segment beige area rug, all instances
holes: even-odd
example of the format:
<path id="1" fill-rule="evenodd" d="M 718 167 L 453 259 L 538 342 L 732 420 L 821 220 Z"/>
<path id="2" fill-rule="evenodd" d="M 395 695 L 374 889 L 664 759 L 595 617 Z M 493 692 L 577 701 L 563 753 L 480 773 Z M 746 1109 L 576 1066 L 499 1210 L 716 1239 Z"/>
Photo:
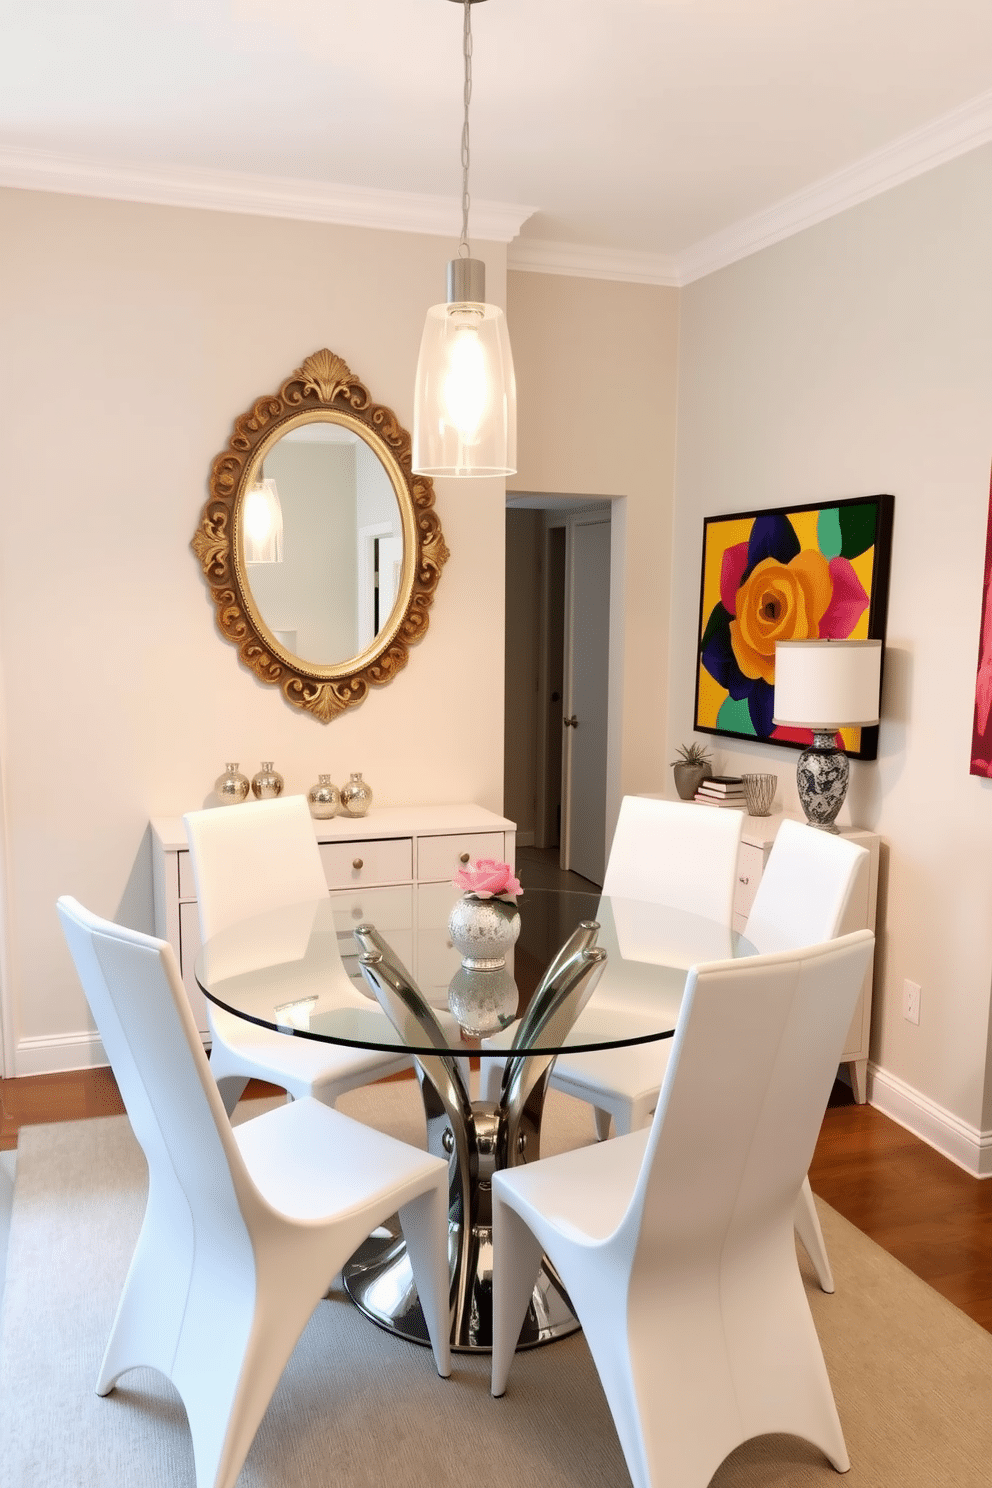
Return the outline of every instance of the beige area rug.
<path id="1" fill-rule="evenodd" d="M 170 1386 L 151 1370 L 133 1371 L 109 1398 L 99 1399 L 92 1389 L 144 1208 L 145 1164 L 124 1117 L 24 1129 L 21 1136 L 0 1354 L 0 1486 L 19 1488 L 194 1488 L 192 1453 L 183 1410 Z M 531 1488 L 629 1488 L 629 1479 L 594 1369 L 581 1335 L 517 1356 L 506 1397 L 494 1402 L 488 1394 L 488 1359 L 456 1354 L 451 1380 L 437 1378 L 429 1351 L 396 1339 L 363 1319 L 336 1286 L 304 1332 L 250 1451 L 238 1488 Z M 984 1488 L 992 1481 L 992 1338 L 824 1205 L 821 1212 L 838 1288 L 829 1298 L 807 1282 L 853 1465 L 844 1482 L 851 1488 Z M 813 1447 L 778 1435 L 748 1443 L 722 1464 L 712 1488 L 815 1488 L 841 1481 Z M 423 1138 L 416 1087 L 408 1080 L 352 1094 L 342 1108 L 409 1139 Z M 554 1094 L 548 1107 L 548 1151 L 592 1138 L 588 1109 Z"/>

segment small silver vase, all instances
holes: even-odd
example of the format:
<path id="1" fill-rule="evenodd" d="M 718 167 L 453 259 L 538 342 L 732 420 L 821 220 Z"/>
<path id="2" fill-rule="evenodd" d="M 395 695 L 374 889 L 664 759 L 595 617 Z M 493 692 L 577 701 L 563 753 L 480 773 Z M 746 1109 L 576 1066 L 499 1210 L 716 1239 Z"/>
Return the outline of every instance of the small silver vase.
<path id="1" fill-rule="evenodd" d="M 373 797 L 372 789 L 364 780 L 361 772 L 351 772 L 349 780 L 341 789 L 340 796 L 341 805 L 347 816 L 364 817 L 371 806 Z"/>
<path id="2" fill-rule="evenodd" d="M 506 957 L 520 934 L 520 916 L 515 904 L 499 898 L 480 899 L 471 894 L 465 894 L 456 903 L 449 916 L 448 931 L 453 945 L 462 957 L 462 967 L 468 971 L 496 971 L 505 968 Z"/>
<path id="3" fill-rule="evenodd" d="M 273 762 L 262 762 L 261 768 L 252 779 L 251 788 L 254 795 L 258 800 L 274 799 L 282 793 L 284 786 L 284 778 L 274 769 Z"/>
<path id="4" fill-rule="evenodd" d="M 308 801 L 311 817 L 320 820 L 334 818 L 340 807 L 340 795 L 329 774 L 320 774 L 317 783 L 308 790 Z"/>
<path id="5" fill-rule="evenodd" d="M 230 805 L 242 803 L 250 793 L 250 783 L 247 776 L 240 772 L 238 762 L 226 764 L 224 774 L 215 781 L 214 790 L 221 805 Z"/>

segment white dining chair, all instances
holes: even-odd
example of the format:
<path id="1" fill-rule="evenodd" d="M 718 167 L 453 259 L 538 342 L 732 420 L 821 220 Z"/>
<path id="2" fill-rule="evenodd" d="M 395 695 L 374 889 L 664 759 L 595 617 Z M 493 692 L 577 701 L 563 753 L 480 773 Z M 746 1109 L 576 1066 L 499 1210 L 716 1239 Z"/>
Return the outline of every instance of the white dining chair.
<path id="1" fill-rule="evenodd" d="M 327 884 L 307 802 L 301 795 L 191 812 L 183 816 L 195 879 L 201 934 L 204 942 L 253 915 L 328 895 Z M 252 1024 L 207 1001 L 211 1042 L 210 1065 L 229 1115 L 252 1077 L 281 1086 L 293 1099 L 311 1095 L 331 1106 L 343 1092 L 412 1067 L 410 1055 L 353 1049 L 297 1038 Z M 369 1002 L 361 990 L 351 986 L 341 961 L 337 967 L 344 994 L 367 1009 Z"/>
<path id="2" fill-rule="evenodd" d="M 503 1394 L 533 1280 L 545 1253 L 562 1279 L 580 1320 L 611 1411 L 634 1488 L 705 1488 L 726 1456 L 746 1440 L 767 1433 L 794 1433 L 819 1447 L 839 1472 L 849 1467 L 844 1437 L 802 1281 L 793 1236 L 793 1207 L 810 1160 L 852 1014 L 871 956 L 875 937 L 866 929 L 816 947 L 699 966 L 690 973 L 652 1126 L 624 1137 L 495 1173 L 492 1181 L 494 1315 L 492 1393 Z"/>
<path id="3" fill-rule="evenodd" d="M 861 897 L 861 886 L 869 870 L 868 850 L 845 839 L 787 818 L 779 827 L 746 924 L 745 935 L 761 953 L 793 949 L 830 940 L 848 928 L 846 921 L 850 905 Z M 655 1108 L 671 1047 L 671 1040 L 592 1054 L 560 1056 L 551 1082 L 561 1091 L 595 1103 L 598 1110 L 610 1116 L 618 1134 L 625 1135 L 646 1124 Z M 795 1226 L 824 1292 L 833 1293 L 835 1285 L 810 1185 L 805 1179 L 796 1202 Z M 597 1133 L 605 1135 L 602 1122 L 597 1120 Z"/>
<path id="4" fill-rule="evenodd" d="M 752 903 L 744 935 L 762 953 L 799 948 L 835 938 L 849 928 L 847 921 L 852 904 L 863 900 L 870 859 L 867 849 L 838 836 L 786 818 L 780 825 Z M 836 1288 L 808 1177 L 800 1189 L 794 1217 L 795 1227 L 814 1268 L 821 1290 L 830 1294 Z"/>
<path id="5" fill-rule="evenodd" d="M 150 1175 L 144 1220 L 97 1381 L 97 1394 L 107 1395 L 127 1370 L 152 1366 L 173 1383 L 186 1410 L 193 1443 L 197 1488 L 232 1488 L 291 1352 L 337 1270 L 373 1229 L 398 1210 L 439 1374 L 450 1374 L 447 1241 L 448 1163 L 308 1099 L 284 1104 L 232 1130 L 208 1067 L 172 950 L 167 943 L 97 918 L 68 896 L 57 901 L 64 933 Z"/>
<path id="6" fill-rule="evenodd" d="M 743 819 L 743 811 L 627 795 L 622 802 L 605 875 L 603 892 L 620 898 L 663 905 L 686 911 L 730 929 Z M 652 1112 L 663 1073 L 666 1045 L 654 1044 L 558 1057 L 551 1078 L 551 1087 L 593 1105 L 597 1134 L 603 1140 L 609 1135 L 611 1119 L 620 1134 L 645 1123 Z M 633 1007 L 627 995 L 628 985 L 609 964 L 584 1018 L 599 1029 L 620 1028 L 643 1014 L 643 1006 Z M 481 1062 L 482 1099 L 495 1100 L 502 1076 L 503 1060 L 486 1059 Z"/>

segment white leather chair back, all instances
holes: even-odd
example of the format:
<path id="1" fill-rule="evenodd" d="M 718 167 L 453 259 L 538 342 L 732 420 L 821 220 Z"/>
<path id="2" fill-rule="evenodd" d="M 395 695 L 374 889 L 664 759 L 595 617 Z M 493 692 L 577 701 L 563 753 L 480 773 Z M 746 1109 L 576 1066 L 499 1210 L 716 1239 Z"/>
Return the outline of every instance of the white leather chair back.
<path id="1" fill-rule="evenodd" d="M 606 894 L 663 904 L 729 925 L 731 921 L 738 855 L 743 824 L 743 811 L 627 795 L 622 802 L 603 885 Z"/>
<path id="2" fill-rule="evenodd" d="M 638 1251 L 634 1269 L 647 1281 L 662 1237 L 667 1257 L 719 1257 L 726 1245 L 745 1243 L 749 1229 L 760 1231 L 777 1216 L 791 1245 L 794 1206 L 809 1165 L 857 998 L 873 951 L 874 934 L 863 929 L 843 938 L 797 951 L 699 966 L 689 979 L 634 1198 L 624 1222 Z"/>
<path id="3" fill-rule="evenodd" d="M 776 835 L 749 914 L 745 934 L 762 954 L 817 944 L 835 937 L 846 929 L 845 916 L 853 898 L 862 898 L 870 861 L 868 850 L 843 838 L 785 818 Z"/>
<path id="4" fill-rule="evenodd" d="M 306 799 L 300 795 L 192 812 L 183 816 L 196 884 L 201 932 L 204 940 L 257 913 L 320 897 L 327 894 L 327 883 Z"/>
<path id="5" fill-rule="evenodd" d="M 180 1234 L 186 1232 L 190 1249 L 221 1233 L 231 1253 L 223 1265 L 253 1267 L 252 1249 L 242 1216 L 241 1199 L 249 1182 L 194 1022 L 172 949 L 167 943 L 97 918 L 71 897 L 63 896 L 57 906 L 66 939 L 136 1136 L 148 1161 L 152 1196 L 160 1207 L 168 1208 Z"/>

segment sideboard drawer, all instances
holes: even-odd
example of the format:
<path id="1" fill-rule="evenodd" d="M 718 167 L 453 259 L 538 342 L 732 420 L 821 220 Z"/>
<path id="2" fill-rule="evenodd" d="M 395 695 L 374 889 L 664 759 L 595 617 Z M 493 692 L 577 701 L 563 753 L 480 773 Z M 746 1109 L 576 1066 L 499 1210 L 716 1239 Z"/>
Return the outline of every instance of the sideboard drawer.
<path id="1" fill-rule="evenodd" d="M 479 859 L 504 860 L 505 836 L 500 832 L 423 837 L 418 840 L 418 862 L 417 877 L 420 882 L 450 882 L 458 870 Z"/>
<path id="2" fill-rule="evenodd" d="M 329 889 L 346 888 L 361 884 L 366 885 L 408 883 L 413 879 L 413 843 L 411 838 L 329 842 L 320 843 L 320 853 Z"/>
<path id="3" fill-rule="evenodd" d="M 735 890 L 733 908 L 735 914 L 746 918 L 750 912 L 764 868 L 766 855 L 762 848 L 743 842 L 740 847 L 737 866 L 737 879 Z"/>
<path id="4" fill-rule="evenodd" d="M 197 896 L 196 891 L 195 879 L 191 856 L 188 851 L 182 851 L 176 854 L 178 865 L 179 896 L 181 900 L 195 900 Z"/>

